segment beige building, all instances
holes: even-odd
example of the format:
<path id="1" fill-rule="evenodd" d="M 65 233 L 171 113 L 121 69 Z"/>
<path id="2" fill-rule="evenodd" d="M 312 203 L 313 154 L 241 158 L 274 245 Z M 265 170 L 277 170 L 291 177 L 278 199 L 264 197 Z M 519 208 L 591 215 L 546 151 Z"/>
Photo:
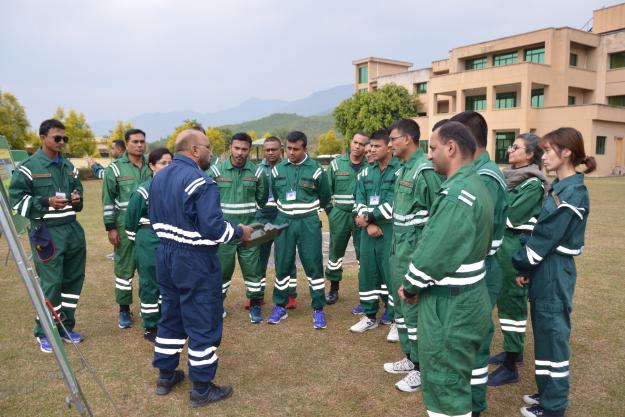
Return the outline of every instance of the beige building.
<path id="1" fill-rule="evenodd" d="M 385 84 L 394 83 L 406 87 L 410 92 L 418 94 L 421 105 L 417 119 L 425 138 L 435 122 L 466 110 L 474 110 L 482 113 L 489 124 L 489 153 L 498 163 L 507 164 L 506 150 L 519 133 L 528 132 L 543 134 L 562 126 L 576 127 L 584 136 L 587 153 L 596 156 L 598 164 L 597 175 L 625 174 L 625 3 L 594 11 L 591 32 L 566 27 L 544 29 L 452 49 L 448 58 L 432 62 L 432 68 L 410 70 L 411 63 L 386 59 L 370 58 L 354 61 L 356 91 L 372 91 Z"/>

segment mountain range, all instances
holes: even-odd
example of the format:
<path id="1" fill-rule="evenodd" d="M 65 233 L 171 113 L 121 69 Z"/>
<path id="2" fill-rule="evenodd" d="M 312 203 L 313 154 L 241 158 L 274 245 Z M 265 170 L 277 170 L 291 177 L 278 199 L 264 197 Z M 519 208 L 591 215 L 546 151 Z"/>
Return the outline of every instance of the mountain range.
<path id="1" fill-rule="evenodd" d="M 204 113 L 193 111 L 175 111 L 160 113 L 148 113 L 137 115 L 129 120 L 134 126 L 147 132 L 148 140 L 152 141 L 168 136 L 184 119 L 197 119 L 204 127 L 213 126 L 234 125 L 249 121 L 260 119 L 276 113 L 296 114 L 300 116 L 321 116 L 330 114 L 339 103 L 353 94 L 353 84 L 347 84 L 316 92 L 304 98 L 291 101 L 272 99 L 251 98 L 236 106 L 231 108 L 214 112 Z M 93 132 L 99 136 L 108 134 L 115 127 L 117 120 L 101 120 L 90 123 Z"/>

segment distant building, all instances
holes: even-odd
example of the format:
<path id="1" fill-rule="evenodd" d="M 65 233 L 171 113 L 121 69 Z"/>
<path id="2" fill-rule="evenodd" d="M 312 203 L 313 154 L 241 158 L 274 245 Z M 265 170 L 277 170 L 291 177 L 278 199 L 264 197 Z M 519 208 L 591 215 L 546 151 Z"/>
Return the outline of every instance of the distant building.
<path id="1" fill-rule="evenodd" d="M 404 86 L 412 93 L 417 93 L 422 104 L 417 120 L 426 139 L 431 127 L 438 121 L 466 110 L 481 111 L 489 125 L 489 152 L 499 164 L 507 163 L 507 148 L 519 133 L 528 132 L 543 134 L 562 126 L 573 126 L 584 136 L 587 153 L 596 156 L 598 164 L 597 175 L 625 174 L 624 146 L 625 130 L 625 3 L 593 11 L 592 31 L 585 31 L 566 27 L 544 29 L 452 49 L 447 59 L 432 62 L 432 68 L 410 70 L 412 63 L 376 58 L 368 58 L 354 61 L 356 91 L 372 91 L 386 84 L 393 83 Z"/>

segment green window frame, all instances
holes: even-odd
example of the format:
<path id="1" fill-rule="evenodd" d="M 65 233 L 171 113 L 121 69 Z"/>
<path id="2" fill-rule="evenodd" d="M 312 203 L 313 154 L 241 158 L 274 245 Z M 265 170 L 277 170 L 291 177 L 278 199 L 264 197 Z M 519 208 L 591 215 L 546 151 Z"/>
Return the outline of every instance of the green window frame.
<path id="1" fill-rule="evenodd" d="M 495 109 L 502 109 L 515 108 L 517 105 L 517 97 L 516 92 L 509 92 L 505 93 L 497 93 L 496 96 Z"/>
<path id="2" fill-rule="evenodd" d="M 514 52 L 510 52 L 502 54 L 494 55 L 493 58 L 493 66 L 499 66 L 515 64 L 518 62 L 518 54 L 515 50 Z"/>
<path id="3" fill-rule="evenodd" d="M 616 106 L 620 106 L 625 107 L 625 95 L 621 95 L 619 96 L 612 96 L 608 97 L 608 104 L 611 105 Z"/>
<path id="4" fill-rule="evenodd" d="M 419 94 L 423 94 L 427 93 L 427 88 L 428 82 L 418 82 L 420 83 L 416 83 L 415 88 L 416 93 Z"/>
<path id="5" fill-rule="evenodd" d="M 358 68 L 358 79 L 360 84 L 369 82 L 368 81 L 368 66 L 362 66 Z"/>
<path id="6" fill-rule="evenodd" d="M 360 94 L 361 93 L 366 93 L 368 92 L 368 88 L 362 88 L 358 90 Z"/>
<path id="7" fill-rule="evenodd" d="M 568 96 L 568 104 L 569 106 L 577 104 L 576 103 L 576 97 L 574 96 Z"/>
<path id="8" fill-rule="evenodd" d="M 531 92 L 531 106 L 536 108 L 540 108 L 544 107 L 544 89 L 540 88 L 542 89 L 532 89 Z"/>
<path id="9" fill-rule="evenodd" d="M 578 63 L 578 55 L 574 53 L 570 53 L 569 65 L 573 67 L 577 67 Z"/>
<path id="10" fill-rule="evenodd" d="M 427 155 L 429 151 L 429 144 L 428 140 L 420 140 L 419 145 L 421 150 Z"/>
<path id="11" fill-rule="evenodd" d="M 487 57 L 482 57 L 465 60 L 465 70 L 471 70 L 482 69 L 486 68 L 487 62 Z"/>
<path id="12" fill-rule="evenodd" d="M 596 143 L 595 154 L 598 155 L 604 155 L 605 153 L 605 146 L 607 137 L 605 136 L 597 136 L 596 139 Z"/>
<path id="13" fill-rule="evenodd" d="M 539 48 L 535 48 L 525 49 L 525 60 L 526 62 L 530 62 L 542 64 L 544 63 L 545 49 L 544 47 L 537 47 Z"/>
<path id="14" fill-rule="evenodd" d="M 625 66 L 625 51 L 621 51 L 623 52 L 612 53 L 609 55 L 610 59 L 610 63 L 609 68 L 612 69 L 624 68 Z"/>
<path id="15" fill-rule="evenodd" d="M 508 147 L 511 146 L 516 138 L 516 132 L 495 132 L 495 162 L 499 164 L 503 164 L 508 163 Z"/>
<path id="16" fill-rule="evenodd" d="M 465 99 L 465 110 L 470 111 L 481 111 L 486 110 L 486 95 L 478 95 L 474 96 L 467 96 Z"/>

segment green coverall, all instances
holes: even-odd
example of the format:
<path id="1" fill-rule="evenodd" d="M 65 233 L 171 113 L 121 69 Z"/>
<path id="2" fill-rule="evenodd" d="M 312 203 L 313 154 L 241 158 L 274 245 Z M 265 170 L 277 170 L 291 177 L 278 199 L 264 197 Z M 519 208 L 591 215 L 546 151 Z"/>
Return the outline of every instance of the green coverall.
<path id="1" fill-rule="evenodd" d="M 206 172 L 218 183 L 220 199 L 220 206 L 223 212 L 224 219 L 234 224 L 252 224 L 255 220 L 257 207 L 262 207 L 266 204 L 268 196 L 267 180 L 262 168 L 247 160 L 244 166 L 240 168 L 234 166 L 229 158 L 225 160 L 221 160 L 211 166 Z M 225 300 L 235 267 L 236 257 L 238 259 L 246 289 L 246 295 L 249 300 L 260 300 L 264 298 L 265 282 L 259 273 L 259 257 L 260 251 L 258 246 L 247 248 L 239 247 L 239 239 L 225 244 L 220 244 L 217 252 L 221 265 L 222 279 L 222 293 Z"/>
<path id="2" fill-rule="evenodd" d="M 570 317 L 577 274 L 573 257 L 581 254 L 584 243 L 584 236 L 589 213 L 589 198 L 582 173 L 577 173 L 560 181 L 554 181 L 551 192 L 545 202 L 531 236 L 525 245 L 513 255 L 513 265 L 519 271 L 519 275 L 530 278 L 529 294 L 535 353 L 535 376 L 541 405 L 546 411 L 557 412 L 564 411 L 568 404 L 570 353 L 569 341 L 571 329 Z"/>
<path id="3" fill-rule="evenodd" d="M 395 182 L 393 214 L 393 233 L 390 264 L 391 272 L 391 292 L 394 305 L 394 315 L 397 326 L 401 347 L 408 358 L 415 362 L 418 360 L 417 326 L 418 316 L 418 305 L 405 303 L 395 295 L 404 280 L 413 252 L 420 241 L 422 232 L 429 216 L 429 211 L 437 195 L 442 179 L 433 169 L 432 165 L 427 159 L 421 149 L 417 149 L 405 163 L 401 169 Z"/>
<path id="4" fill-rule="evenodd" d="M 15 212 L 31 220 L 31 230 L 43 224 L 47 226 L 55 247 L 54 257 L 46 263 L 42 263 L 31 244 L 33 260 L 44 296 L 49 299 L 68 331 L 73 331 L 75 324 L 75 312 L 80 296 L 85 276 L 86 246 L 83 229 L 76 219 L 76 213 L 83 209 L 83 189 L 77 170 L 70 161 L 59 155 L 56 160 L 52 160 L 39 148 L 35 153 L 17 166 L 11 180 L 9 188 L 10 204 Z M 75 205 L 69 205 L 57 210 L 49 206 L 48 199 L 59 193 L 64 193 L 66 198 L 71 201 L 71 194 L 75 190 L 80 196 L 80 202 Z M 36 337 L 46 336 L 37 320 L 34 333 Z"/>
<path id="5" fill-rule="evenodd" d="M 276 305 L 285 306 L 288 300 L 290 279 L 295 258 L 296 248 L 308 280 L 311 297 L 312 308 L 318 310 L 325 306 L 325 284 L 323 268 L 321 222 L 318 215 L 318 210 L 327 206 L 331 198 L 331 193 L 327 175 L 320 164 L 306 155 L 302 162 L 296 164 L 284 159 L 272 169 L 272 193 L 276 201 L 279 212 L 276 218 L 276 223 L 290 225 L 275 239 L 276 277 L 273 294 L 273 300 Z"/>
<path id="6" fill-rule="evenodd" d="M 131 162 L 126 151 L 121 157 L 114 161 L 107 167 L 104 175 L 102 191 L 103 221 L 107 232 L 114 229 L 118 231 L 120 243 L 114 250 L 115 295 L 117 304 L 122 305 L 132 305 L 132 279 L 136 267 L 135 263 L 134 246 L 125 234 L 125 213 L 131 193 L 142 183 L 151 178 L 151 172 L 148 166 L 147 160 L 144 155 L 142 166 L 139 167 Z"/>
<path id="7" fill-rule="evenodd" d="M 155 329 L 160 316 L 160 294 L 156 277 L 155 251 L 159 244 L 160 240 L 150 225 L 148 208 L 150 187 L 153 179 L 143 182 L 131 195 L 128 204 L 125 217 L 125 231 L 128 239 L 134 243 L 135 262 L 139 275 L 140 284 L 139 292 L 141 307 L 140 311 L 144 329 Z"/>
<path id="8" fill-rule="evenodd" d="M 409 296 L 419 294 L 418 330 L 419 352 L 423 399 L 429 415 L 444 417 L 471 415 L 472 401 L 471 379 L 476 353 L 488 331 L 488 324 L 491 311 L 488 292 L 485 284 L 486 266 L 485 260 L 492 244 L 493 218 L 493 208 L 490 197 L 473 164 L 467 163 L 443 183 L 429 213 L 429 217 L 413 256 L 403 283 L 405 294 Z"/>

